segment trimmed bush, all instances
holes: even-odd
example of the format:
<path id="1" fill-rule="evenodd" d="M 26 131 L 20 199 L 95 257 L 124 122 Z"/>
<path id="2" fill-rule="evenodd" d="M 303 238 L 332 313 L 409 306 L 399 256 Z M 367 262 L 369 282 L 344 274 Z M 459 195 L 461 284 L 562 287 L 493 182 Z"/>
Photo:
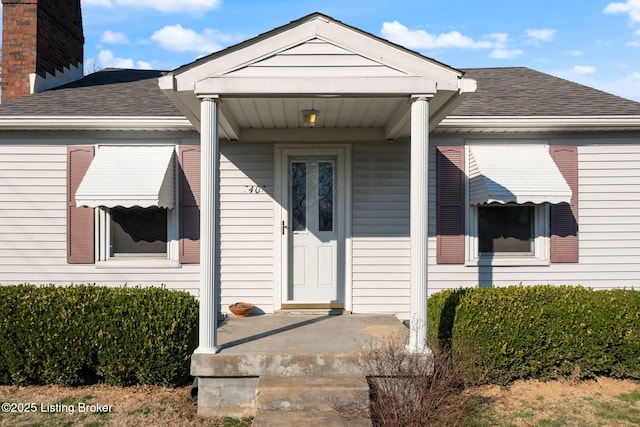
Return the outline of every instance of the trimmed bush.
<path id="1" fill-rule="evenodd" d="M 488 382 L 505 384 L 517 379 L 536 378 L 544 380 L 570 376 L 577 379 L 590 378 L 599 375 L 640 379 L 640 292 L 628 290 L 594 291 L 588 288 L 563 286 L 515 286 L 506 288 L 468 289 L 459 303 L 452 331 L 452 342 L 454 357 L 466 370 L 467 379 L 474 383 Z"/>
<path id="2" fill-rule="evenodd" d="M 197 344 L 198 303 L 189 293 L 172 291 L 161 288 L 110 288 L 84 285 L 67 287 L 19 285 L 0 287 L 0 384 L 45 384 L 78 385 L 102 381 L 113 385 L 154 384 L 173 386 L 185 384 L 189 377 L 190 357 Z"/>
<path id="3" fill-rule="evenodd" d="M 435 351 L 440 350 L 449 351 L 451 347 L 451 342 L 453 326 L 457 307 L 467 291 L 467 289 L 462 288 L 455 290 L 445 290 L 432 295 L 428 300 L 428 310 L 427 329 L 428 333 L 427 342 L 430 348 Z"/>

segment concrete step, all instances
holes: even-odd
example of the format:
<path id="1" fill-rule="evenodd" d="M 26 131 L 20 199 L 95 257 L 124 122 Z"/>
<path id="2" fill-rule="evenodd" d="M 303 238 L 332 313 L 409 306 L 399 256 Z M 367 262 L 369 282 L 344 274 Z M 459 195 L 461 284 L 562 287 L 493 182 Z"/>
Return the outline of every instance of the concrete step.
<path id="1" fill-rule="evenodd" d="M 316 426 L 320 425 L 335 426 L 371 426 L 369 420 L 364 418 L 345 418 L 345 414 L 335 411 L 333 402 L 348 403 L 356 402 L 363 407 L 367 408 L 369 397 L 369 388 L 364 378 L 357 376 L 348 376 L 297 376 L 287 377 L 265 376 L 260 377 L 257 387 L 256 412 L 254 420 L 254 427 L 275 426 Z"/>
<path id="2" fill-rule="evenodd" d="M 305 412 L 301 411 L 295 412 L 280 412 L 272 411 L 270 412 L 258 412 L 253 422 L 253 427 L 317 427 L 321 426 L 332 427 L 371 427 L 371 423 L 368 419 L 360 418 L 345 418 L 336 413 L 322 412 Z"/>

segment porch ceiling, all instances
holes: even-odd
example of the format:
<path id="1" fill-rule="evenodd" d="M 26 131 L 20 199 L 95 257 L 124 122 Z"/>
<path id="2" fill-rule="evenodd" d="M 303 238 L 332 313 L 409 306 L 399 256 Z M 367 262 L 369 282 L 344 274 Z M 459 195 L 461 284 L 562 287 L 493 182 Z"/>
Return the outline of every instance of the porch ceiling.
<path id="1" fill-rule="evenodd" d="M 222 138 L 230 140 L 241 140 L 246 130 L 268 129 L 304 129 L 302 111 L 311 109 L 319 111 L 315 129 L 375 129 L 383 133 L 385 139 L 395 139 L 410 136 L 410 95 L 386 97 L 320 96 L 291 97 L 287 96 L 259 97 L 239 96 L 220 96 L 220 130 Z M 451 106 L 460 103 L 462 96 L 455 92 L 439 92 L 430 100 L 430 105 L 432 128 L 451 111 Z M 178 93 L 183 106 L 182 110 L 198 128 L 200 124 L 199 110 L 201 101 L 192 93 Z"/>

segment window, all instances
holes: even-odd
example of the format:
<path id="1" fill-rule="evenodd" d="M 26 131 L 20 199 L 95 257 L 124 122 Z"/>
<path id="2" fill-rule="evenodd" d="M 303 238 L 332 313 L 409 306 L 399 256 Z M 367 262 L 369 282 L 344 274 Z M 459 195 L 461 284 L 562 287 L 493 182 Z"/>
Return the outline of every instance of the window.
<path id="1" fill-rule="evenodd" d="M 551 146 L 513 141 L 490 145 L 485 140 L 462 146 L 436 146 L 436 260 L 437 264 L 546 265 L 553 263 L 579 263 L 578 206 L 578 150 L 576 146 Z"/>
<path id="2" fill-rule="evenodd" d="M 549 204 L 538 205 L 526 204 L 486 204 L 471 207 L 468 255 L 468 262 L 489 263 L 493 265 L 513 265 L 539 263 L 548 264 L 549 256 Z"/>
<path id="3" fill-rule="evenodd" d="M 480 255 L 487 254 L 532 255 L 534 251 L 534 208 L 530 206 L 478 206 L 478 243 Z"/>
<path id="4" fill-rule="evenodd" d="M 174 145 L 136 145 L 123 146 L 108 145 L 90 146 L 69 146 L 67 150 L 67 259 L 70 264 L 95 264 L 99 267 L 121 266 L 144 267 L 172 267 L 184 264 L 197 264 L 200 260 L 199 234 L 200 216 L 199 200 L 200 150 L 198 145 L 178 146 L 178 157 Z"/>
<path id="5" fill-rule="evenodd" d="M 175 161 L 175 147 L 171 145 L 161 146 L 134 145 L 124 146 L 100 145 L 75 193 L 77 204 L 96 208 L 95 227 L 95 244 L 99 266 L 121 266 L 125 263 L 138 267 L 178 264 L 178 225 L 176 179 L 178 166 Z"/>
<path id="6" fill-rule="evenodd" d="M 111 233 L 110 257 L 127 256 L 155 256 L 167 254 L 167 209 L 155 207 L 143 208 L 138 207 L 128 208 L 117 207 L 110 210 L 110 227 Z"/>
<path id="7" fill-rule="evenodd" d="M 291 210 L 293 231 L 304 231 L 307 226 L 306 220 L 307 216 L 307 164 L 304 162 L 291 162 L 291 188 L 292 206 Z"/>
<path id="8" fill-rule="evenodd" d="M 334 166 L 333 162 L 318 162 L 318 205 L 319 231 L 333 231 L 333 216 L 334 194 Z"/>
<path id="9" fill-rule="evenodd" d="M 116 267 L 128 262 L 132 265 L 143 267 L 148 266 L 178 266 L 178 229 L 176 209 L 169 209 L 157 207 L 142 208 L 136 206 L 131 208 L 119 207 L 111 208 L 103 207 L 97 208 L 96 236 L 98 259 L 98 266 L 105 267 Z"/>

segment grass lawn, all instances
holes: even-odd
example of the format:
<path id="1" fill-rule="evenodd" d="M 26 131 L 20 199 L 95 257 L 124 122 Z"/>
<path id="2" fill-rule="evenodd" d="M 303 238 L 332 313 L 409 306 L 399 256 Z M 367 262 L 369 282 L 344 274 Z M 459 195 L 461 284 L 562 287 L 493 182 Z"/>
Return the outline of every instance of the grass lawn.
<path id="1" fill-rule="evenodd" d="M 456 419 L 451 419 L 447 425 L 474 426 L 607 426 L 640 426 L 640 383 L 626 380 L 624 381 L 600 378 L 596 381 L 584 381 L 575 383 L 567 381 L 554 381 L 543 383 L 535 380 L 519 381 L 508 387 L 486 386 L 466 390 L 460 395 L 455 397 L 451 403 L 458 411 L 452 410 L 452 414 L 459 414 Z"/>
<path id="2" fill-rule="evenodd" d="M 68 427 L 133 426 L 137 427 L 156 426 L 196 426 L 207 427 L 211 426 L 244 427 L 251 424 L 237 420 L 215 420 L 198 418 L 196 402 L 190 395 L 190 387 L 171 389 L 161 387 L 139 386 L 120 388 L 100 384 L 86 387 L 32 386 L 27 387 L 7 386 L 0 387 L 0 403 L 36 404 L 36 412 L 0 412 L 0 426 L 22 427 L 38 427 L 53 426 Z"/>
<path id="3" fill-rule="evenodd" d="M 536 381 L 518 381 L 509 387 L 489 386 L 468 389 L 450 401 L 450 417 L 441 424 L 451 426 L 640 426 L 640 383 L 600 378 L 596 381 L 587 381 L 575 383 L 567 381 L 555 381 L 543 383 Z M 36 412 L 0 412 L 0 426 L 52 426 L 75 427 L 125 426 L 210 426 L 243 427 L 250 426 L 250 420 L 207 420 L 196 417 L 196 402 L 190 398 L 190 387 L 174 389 L 141 386 L 124 388 L 97 385 L 88 387 L 68 388 L 53 386 L 27 387 L 0 387 L 0 403 L 20 404 L 35 404 Z M 70 413 L 69 408 L 73 408 L 74 414 Z"/>

